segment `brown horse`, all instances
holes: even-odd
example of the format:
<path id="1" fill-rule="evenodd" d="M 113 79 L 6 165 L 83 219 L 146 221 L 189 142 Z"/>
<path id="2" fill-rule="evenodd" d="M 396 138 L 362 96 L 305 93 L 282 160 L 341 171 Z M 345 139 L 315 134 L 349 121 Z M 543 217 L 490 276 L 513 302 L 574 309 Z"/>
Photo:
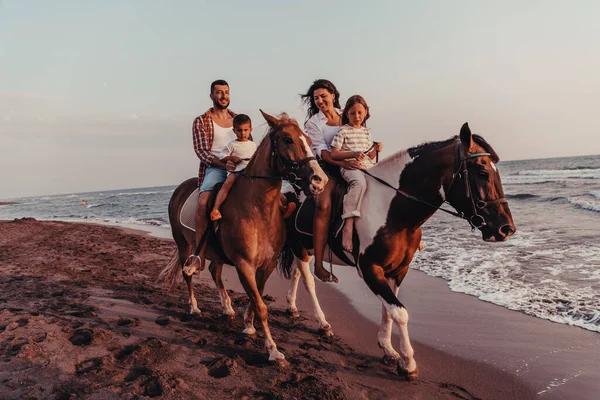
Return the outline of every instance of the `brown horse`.
<path id="1" fill-rule="evenodd" d="M 397 297 L 398 290 L 421 240 L 421 226 L 447 201 L 458 213 L 443 209 L 447 212 L 467 220 L 473 229 L 481 230 L 483 240 L 490 242 L 507 240 L 516 230 L 509 208 L 504 196 L 499 173 L 495 164 L 500 160 L 490 145 L 481 136 L 473 135 L 465 122 L 458 136 L 442 142 L 429 143 L 397 153 L 367 171 L 368 187 L 361 206 L 361 217 L 356 220 L 356 232 L 360 245 L 356 250 L 353 259 L 358 261 L 358 272 L 370 289 L 382 301 L 382 320 L 377 340 L 384 353 L 384 360 L 396 362 L 398 373 L 410 379 L 417 378 L 418 372 L 407 329 L 408 317 L 407 310 Z M 312 237 L 297 232 L 294 215 L 288 221 L 288 234 L 285 247 L 281 255 L 281 266 L 287 276 L 292 276 L 292 284 L 288 294 L 289 311 L 297 313 L 295 301 L 300 274 L 304 277 L 305 285 L 313 300 L 317 319 L 322 327 L 329 326 L 319 305 L 314 288 L 314 279 L 310 273 L 309 263 L 312 257 Z M 400 328 L 400 355 L 391 345 L 392 321 Z M 342 264 L 339 258 L 333 257 L 332 263 Z"/>
<path id="2" fill-rule="evenodd" d="M 269 329 L 267 318 L 267 309 L 262 299 L 264 285 L 277 264 L 277 258 L 285 241 L 286 232 L 280 202 L 282 179 L 287 179 L 297 184 L 308 194 L 319 194 L 329 180 L 316 161 L 310 149 L 310 139 L 304 134 L 295 121 L 281 120 L 262 113 L 270 128 L 247 167 L 235 182 L 226 200 L 221 207 L 223 218 L 216 236 L 210 235 L 213 240 L 208 241 L 207 257 L 213 260 L 209 268 L 219 290 L 225 313 L 234 318 L 234 311 L 221 279 L 222 266 L 224 262 L 235 266 L 242 284 L 250 299 L 250 304 L 244 316 L 245 333 L 250 335 L 256 332 L 253 322 L 255 311 L 261 321 L 265 336 L 265 346 L 269 353 L 269 360 L 280 363 L 286 363 L 284 355 L 278 351 Z M 189 179 L 175 190 L 169 204 L 169 217 L 173 235 L 178 247 L 178 253 L 161 274 L 161 278 L 171 284 L 175 282 L 187 258 L 196 246 L 194 232 L 182 226 L 179 218 L 183 204 L 196 187 Z M 192 276 L 183 273 L 188 288 L 192 313 L 200 313 L 193 291 Z"/>

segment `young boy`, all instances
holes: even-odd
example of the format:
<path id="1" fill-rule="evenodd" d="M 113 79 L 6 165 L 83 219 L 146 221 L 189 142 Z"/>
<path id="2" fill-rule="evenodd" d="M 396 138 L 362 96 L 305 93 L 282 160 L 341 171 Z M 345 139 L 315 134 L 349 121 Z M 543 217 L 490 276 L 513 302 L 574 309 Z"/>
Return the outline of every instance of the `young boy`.
<path id="1" fill-rule="evenodd" d="M 252 131 L 252 126 L 250 118 L 244 114 L 237 114 L 233 120 L 233 129 L 237 139 L 229 143 L 227 147 L 228 156 L 224 157 L 221 161 L 227 164 L 228 176 L 218 194 L 212 211 L 210 217 L 212 221 L 216 221 L 222 218 L 219 208 L 226 199 L 231 188 L 236 179 L 238 174 L 233 172 L 238 172 L 245 169 L 250 159 L 256 151 L 257 147 L 255 142 L 248 140 Z"/>
<path id="2" fill-rule="evenodd" d="M 233 129 L 237 139 L 229 143 L 227 147 L 228 156 L 224 157 L 221 161 L 227 164 L 228 176 L 216 197 L 215 203 L 210 215 L 211 221 L 217 221 L 223 218 L 219 209 L 228 196 L 228 194 L 240 171 L 245 169 L 250 159 L 256 151 L 257 147 L 255 143 L 249 140 L 250 135 L 252 131 L 252 126 L 250 118 L 244 114 L 238 114 L 233 121 Z M 284 218 L 288 218 L 292 214 L 296 207 L 296 203 L 287 203 L 285 196 L 281 195 L 281 203 L 284 210 Z"/>

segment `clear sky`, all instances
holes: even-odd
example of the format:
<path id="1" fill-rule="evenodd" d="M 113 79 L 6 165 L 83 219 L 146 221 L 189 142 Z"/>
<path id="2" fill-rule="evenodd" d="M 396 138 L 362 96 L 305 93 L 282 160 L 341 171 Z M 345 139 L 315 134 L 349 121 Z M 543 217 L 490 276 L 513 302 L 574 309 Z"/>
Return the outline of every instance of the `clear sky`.
<path id="1" fill-rule="evenodd" d="M 56 1 L 0 0 L 0 198 L 176 184 L 196 174 L 198 161 L 192 149 L 191 128 L 192 119 L 210 107 L 209 86 L 214 79 L 223 78 L 231 83 L 231 109 L 251 115 L 257 137 L 265 132 L 258 108 L 274 113 L 286 111 L 303 122 L 304 115 L 299 96 L 317 78 L 328 78 L 336 84 L 344 100 L 352 94 L 363 94 L 370 106 L 372 136 L 386 145 L 384 155 L 429 140 L 442 140 L 458 133 L 461 124 L 467 120 L 474 132 L 482 134 L 505 160 L 600 153 L 600 1 L 572 1 L 363 1 L 154 1 L 150 0 Z"/>

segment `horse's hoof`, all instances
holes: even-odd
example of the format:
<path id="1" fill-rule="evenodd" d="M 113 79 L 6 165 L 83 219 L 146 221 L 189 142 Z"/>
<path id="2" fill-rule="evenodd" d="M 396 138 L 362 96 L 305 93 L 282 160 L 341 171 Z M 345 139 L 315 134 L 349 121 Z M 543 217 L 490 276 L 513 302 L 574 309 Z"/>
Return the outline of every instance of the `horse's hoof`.
<path id="1" fill-rule="evenodd" d="M 222 315 L 222 319 L 227 323 L 231 324 L 235 322 L 236 315 L 234 314 L 227 314 L 227 313 Z"/>
<path id="2" fill-rule="evenodd" d="M 318 331 L 321 336 L 330 337 L 334 336 L 334 333 L 331 327 L 327 328 L 319 328 L 319 330 Z"/>
<path id="3" fill-rule="evenodd" d="M 299 318 L 300 316 L 300 314 L 298 310 L 296 309 L 297 310 L 288 309 L 287 311 L 288 315 L 292 318 Z"/>
<path id="4" fill-rule="evenodd" d="M 386 365 L 391 366 L 397 364 L 400 357 L 399 356 L 384 355 L 383 359 L 383 363 Z M 399 365 L 398 368 L 400 368 Z"/>
<path id="5" fill-rule="evenodd" d="M 272 364 L 280 368 L 286 368 L 290 367 L 290 363 L 284 358 L 282 359 L 276 359 L 270 362 L 274 363 Z"/>
<path id="6" fill-rule="evenodd" d="M 397 369 L 397 374 L 407 380 L 416 380 L 418 377 L 418 365 L 417 367 L 416 365 L 414 370 L 410 372 L 398 364 Z"/>
<path id="7" fill-rule="evenodd" d="M 202 313 L 200 309 L 196 308 L 192 308 L 190 311 L 191 316 L 192 315 L 196 315 L 201 317 L 202 315 Z"/>
<path id="8" fill-rule="evenodd" d="M 245 328 L 243 331 L 243 333 L 249 336 L 252 336 L 256 334 L 256 329 L 254 328 Z"/>

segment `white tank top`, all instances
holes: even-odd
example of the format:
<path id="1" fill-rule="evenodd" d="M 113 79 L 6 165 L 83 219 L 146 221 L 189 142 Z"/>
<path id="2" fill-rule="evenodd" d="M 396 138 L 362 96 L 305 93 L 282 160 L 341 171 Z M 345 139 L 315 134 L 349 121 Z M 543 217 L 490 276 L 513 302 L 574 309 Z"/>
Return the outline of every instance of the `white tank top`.
<path id="1" fill-rule="evenodd" d="M 227 128 L 223 128 L 213 121 L 214 137 L 212 146 L 211 153 L 220 159 L 226 156 L 227 150 L 227 145 L 231 142 L 236 139 L 236 137 L 232 127 Z"/>
<path id="2" fill-rule="evenodd" d="M 331 151 L 331 144 L 333 140 L 333 139 L 339 132 L 341 128 L 341 126 L 330 126 L 326 124 L 325 124 L 322 131 L 325 143 L 330 151 Z"/>

